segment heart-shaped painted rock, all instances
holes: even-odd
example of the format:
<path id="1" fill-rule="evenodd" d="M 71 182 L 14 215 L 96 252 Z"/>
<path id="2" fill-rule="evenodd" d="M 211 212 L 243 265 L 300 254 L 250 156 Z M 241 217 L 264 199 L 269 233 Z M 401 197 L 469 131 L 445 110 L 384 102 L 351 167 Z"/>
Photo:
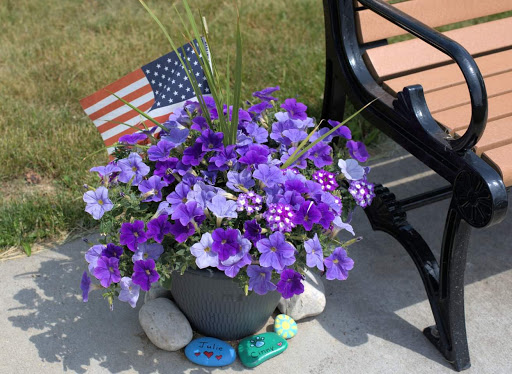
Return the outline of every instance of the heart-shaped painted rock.
<path id="1" fill-rule="evenodd" d="M 236 354 L 235 349 L 225 342 L 216 338 L 206 337 L 193 340 L 189 343 L 185 349 L 185 354 L 188 359 L 194 363 L 205 366 L 216 367 L 229 365 L 229 364 L 233 363 L 236 358 Z"/>
<path id="2" fill-rule="evenodd" d="M 289 339 L 293 337 L 297 334 L 297 325 L 295 321 L 290 316 L 283 314 L 279 314 L 276 318 L 274 324 L 274 331 L 280 336 L 286 339 Z"/>
<path id="3" fill-rule="evenodd" d="M 248 367 L 254 367 L 278 355 L 288 348 L 288 342 L 273 332 L 269 332 L 248 337 L 240 341 L 238 348 L 239 357 L 243 364 Z"/>

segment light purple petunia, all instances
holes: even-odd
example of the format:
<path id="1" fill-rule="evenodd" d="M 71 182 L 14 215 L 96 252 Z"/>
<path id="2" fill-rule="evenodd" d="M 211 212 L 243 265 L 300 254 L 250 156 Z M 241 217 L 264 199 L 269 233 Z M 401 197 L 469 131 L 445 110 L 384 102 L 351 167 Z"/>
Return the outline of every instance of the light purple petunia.
<path id="1" fill-rule="evenodd" d="M 124 135 L 119 138 L 118 142 L 130 145 L 134 145 L 140 141 L 147 139 L 147 135 L 142 133 L 135 133 L 133 134 L 128 134 Z"/>
<path id="2" fill-rule="evenodd" d="M 107 288 L 113 283 L 118 283 L 121 279 L 119 268 L 119 259 L 114 257 L 110 258 L 104 257 L 106 256 L 101 256 L 98 260 L 97 265 L 94 270 L 94 275 L 100 282 L 103 287 Z"/>
<path id="3" fill-rule="evenodd" d="M 354 265 L 354 261 L 348 257 L 346 251 L 341 247 L 337 247 L 334 251 L 329 257 L 325 258 L 324 262 L 327 269 L 326 274 L 326 279 L 331 280 L 335 279 L 342 280 L 347 279 L 348 275 L 348 271 L 352 269 Z"/>
<path id="4" fill-rule="evenodd" d="M 265 186 L 272 187 L 285 181 L 283 174 L 280 168 L 276 166 L 269 166 L 265 164 L 260 164 L 254 172 L 253 175 L 254 178 L 260 180 Z"/>
<path id="5" fill-rule="evenodd" d="M 217 269 L 224 271 L 225 275 L 233 279 L 239 272 L 241 268 L 252 263 L 251 255 L 249 254 L 252 244 L 248 239 L 243 238 L 239 235 L 237 239 L 240 250 L 235 254 L 220 262 Z"/>
<path id="6" fill-rule="evenodd" d="M 341 218 L 342 217 L 336 216 L 332 223 L 333 223 L 333 231 L 336 233 L 343 229 L 349 232 L 354 236 L 355 236 L 355 233 L 353 227 L 348 223 L 343 222 Z"/>
<path id="7" fill-rule="evenodd" d="M 252 177 L 250 170 L 244 169 L 242 172 L 230 171 L 227 174 L 228 180 L 226 184 L 228 188 L 232 190 L 238 192 L 242 192 L 237 186 L 241 186 L 246 189 L 250 189 L 255 186 L 255 182 Z"/>
<path id="8" fill-rule="evenodd" d="M 276 231 L 267 238 L 259 240 L 256 244 L 257 249 L 261 253 L 260 260 L 261 266 L 267 267 L 271 267 L 278 271 L 283 270 L 286 266 L 291 265 L 295 262 L 295 248 L 291 244 L 287 242 L 283 233 Z"/>
<path id="9" fill-rule="evenodd" d="M 310 153 L 311 152 L 307 151 L 291 164 L 290 167 L 296 168 L 303 169 L 307 168 L 307 159 Z M 298 148 L 294 147 L 292 147 L 288 149 L 288 151 L 283 153 L 280 160 L 284 164 L 296 150 Z"/>
<path id="10" fill-rule="evenodd" d="M 249 289 L 260 295 L 264 295 L 270 291 L 274 291 L 276 289 L 276 285 L 271 282 L 272 268 L 266 267 L 261 267 L 257 265 L 249 265 L 247 268 L 247 274 L 249 277 Z"/>
<path id="11" fill-rule="evenodd" d="M 285 109 L 288 113 L 291 119 L 295 119 L 306 120 L 307 116 L 306 112 L 307 108 L 307 106 L 302 103 L 298 102 L 297 101 L 297 100 L 293 98 L 290 98 L 285 100 L 285 101 L 281 106 L 281 108 Z"/>
<path id="12" fill-rule="evenodd" d="M 155 268 L 155 263 L 153 259 L 146 260 L 140 260 L 135 262 L 133 267 L 134 272 L 132 276 L 132 282 L 140 286 L 143 291 L 149 291 L 151 287 L 151 284 L 159 280 L 160 276 L 159 275 Z"/>
<path id="13" fill-rule="evenodd" d="M 327 165 L 331 165 L 333 161 L 331 157 L 332 149 L 330 146 L 323 142 L 320 142 L 313 146 L 310 150 L 308 158 L 312 160 L 317 168 L 321 168 Z"/>
<path id="14" fill-rule="evenodd" d="M 105 166 L 100 166 L 91 168 L 89 172 L 98 172 L 98 173 L 101 178 L 105 178 L 111 174 L 118 172 L 121 172 L 121 168 L 116 165 L 112 163 L 110 163 Z"/>
<path id="15" fill-rule="evenodd" d="M 272 139 L 279 143 L 283 144 L 287 146 L 291 145 L 291 141 L 284 134 L 285 131 L 293 129 L 296 129 L 295 124 L 290 120 L 284 120 L 286 121 L 281 121 L 273 123 L 272 126 L 270 137 Z"/>
<path id="16" fill-rule="evenodd" d="M 91 288 L 91 280 L 86 271 L 84 271 L 82 277 L 80 287 L 82 291 L 82 296 L 83 302 L 87 302 L 88 300 L 88 296 L 90 292 Z"/>
<path id="17" fill-rule="evenodd" d="M 119 160 L 117 165 L 121 168 L 121 172 L 117 179 L 121 182 L 127 183 L 132 180 L 132 186 L 136 186 L 141 182 L 142 178 L 150 172 L 150 168 L 142 162 L 142 159 L 140 155 L 132 152 L 127 158 Z"/>
<path id="18" fill-rule="evenodd" d="M 298 211 L 296 211 L 294 216 L 292 220 L 297 225 L 303 225 L 306 231 L 310 231 L 315 223 L 319 223 L 322 217 L 322 215 L 320 211 L 315 204 L 311 201 L 305 201 L 301 206 Z"/>
<path id="19" fill-rule="evenodd" d="M 162 196 L 161 189 L 168 186 L 167 182 L 162 180 L 159 176 L 153 175 L 149 179 L 141 181 L 138 187 L 139 191 L 144 195 L 141 196 L 146 197 L 141 201 L 145 202 L 149 202 L 151 201 L 158 202 L 162 200 Z"/>
<path id="20" fill-rule="evenodd" d="M 199 206 L 203 209 L 207 208 L 207 203 L 212 201 L 213 197 L 217 196 L 218 192 L 221 192 L 222 190 L 216 187 L 207 184 L 199 180 L 188 193 L 187 198 L 188 201 L 193 201 L 197 202 Z"/>
<path id="21" fill-rule="evenodd" d="M 254 91 L 252 95 L 266 102 L 271 101 L 276 101 L 279 99 L 270 95 L 276 91 L 280 90 L 280 89 L 279 85 L 275 87 L 268 87 L 260 91 L 255 92 Z"/>
<path id="22" fill-rule="evenodd" d="M 147 152 L 149 160 L 154 161 L 164 161 L 169 158 L 170 151 L 176 147 L 175 143 L 162 139 L 156 144 L 150 147 Z"/>
<path id="23" fill-rule="evenodd" d="M 108 196 L 108 191 L 105 187 L 101 186 L 94 191 L 88 191 L 84 193 L 83 198 L 84 202 L 86 202 L 86 206 L 85 211 L 92 215 L 93 218 L 97 220 L 101 219 L 105 212 L 112 210 L 114 206 L 112 202 Z"/>
<path id="24" fill-rule="evenodd" d="M 209 267 L 217 267 L 219 263 L 218 254 L 212 250 L 213 240 L 211 233 L 204 233 L 201 238 L 200 242 L 195 244 L 191 246 L 190 251 L 196 258 L 195 262 L 199 269 L 203 269 Z"/>
<path id="25" fill-rule="evenodd" d="M 292 143 L 297 143 L 305 139 L 308 135 L 305 131 L 294 128 L 292 129 L 284 130 L 282 134 Z"/>
<path id="26" fill-rule="evenodd" d="M 359 180 L 364 178 L 365 172 L 364 168 L 359 165 L 358 161 L 351 159 L 345 160 L 341 159 L 338 161 L 338 165 L 341 170 L 342 174 L 344 175 L 347 180 Z"/>
<path id="27" fill-rule="evenodd" d="M 103 245 L 93 245 L 85 254 L 85 260 L 89 263 L 88 268 L 91 273 L 93 273 L 94 269 L 97 265 L 97 260 L 101 257 L 103 250 L 107 247 Z"/>
<path id="28" fill-rule="evenodd" d="M 138 244 L 143 243 L 147 241 L 147 236 L 144 230 L 144 222 L 140 220 L 137 220 L 132 223 L 126 222 L 122 224 L 120 231 L 120 244 L 125 245 L 132 251 L 134 252 L 137 250 Z"/>
<path id="29" fill-rule="evenodd" d="M 316 233 L 313 239 L 306 240 L 304 243 L 305 250 L 307 254 L 306 257 L 306 262 L 307 266 L 311 268 L 316 266 L 319 270 L 323 271 L 324 269 L 323 256 L 323 252 L 321 244 Z"/>
<path id="30" fill-rule="evenodd" d="M 146 234 L 148 238 L 153 238 L 156 242 L 161 243 L 164 236 L 170 233 L 171 225 L 168 219 L 168 214 L 161 214 L 155 219 L 150 220 L 147 224 L 147 230 Z"/>
<path id="31" fill-rule="evenodd" d="M 176 186 L 173 192 L 172 192 L 166 197 L 166 201 L 170 204 L 170 211 L 173 212 L 180 206 L 185 204 L 188 200 L 187 196 L 190 191 L 190 186 L 183 182 L 179 182 Z"/>
<path id="32" fill-rule="evenodd" d="M 324 192 L 321 196 L 321 202 L 322 202 L 326 204 L 335 212 L 339 215 L 339 213 L 340 215 L 342 210 L 342 206 L 341 199 L 340 198 L 328 192 Z"/>
<path id="33" fill-rule="evenodd" d="M 187 225 L 198 217 L 204 216 L 204 210 L 199 206 L 197 202 L 193 201 L 188 201 L 187 203 L 179 206 L 172 214 L 171 218 L 174 220 L 178 220 L 183 226 Z"/>
<path id="34" fill-rule="evenodd" d="M 328 128 L 324 127 L 325 128 L 321 128 L 314 133 L 310 136 L 309 141 L 310 142 L 312 143 L 325 134 L 330 131 Z M 334 137 L 334 134 L 331 134 L 320 140 L 325 143 L 330 143 Z"/>
<path id="35" fill-rule="evenodd" d="M 134 283 L 130 277 L 123 277 L 120 282 L 121 290 L 118 297 L 119 301 L 128 302 L 132 308 L 135 308 L 137 301 L 139 297 L 140 290 L 140 286 Z"/>
<path id="36" fill-rule="evenodd" d="M 164 251 L 164 249 L 162 245 L 158 243 L 153 243 L 149 244 L 148 242 L 139 244 L 137 249 L 132 257 L 132 261 L 135 263 L 136 261 L 143 260 L 150 258 L 156 261 L 160 257 Z"/>
<path id="37" fill-rule="evenodd" d="M 349 151 L 350 156 L 360 162 L 364 162 L 368 160 L 369 156 L 369 155 L 364 144 L 365 143 L 349 140 L 346 145 Z"/>
<path id="38" fill-rule="evenodd" d="M 227 200 L 223 195 L 217 195 L 212 198 L 211 202 L 207 202 L 207 207 L 216 217 L 221 218 L 237 218 L 238 216 L 236 209 L 237 209 L 237 203 L 232 200 Z"/>
<path id="39" fill-rule="evenodd" d="M 258 126 L 255 122 L 248 122 L 246 126 L 245 125 L 245 129 L 249 137 L 253 139 L 254 143 L 266 143 L 268 140 L 268 131 L 262 127 Z M 264 101 L 262 104 L 265 103 Z"/>
<path id="40" fill-rule="evenodd" d="M 283 298 L 288 299 L 295 295 L 303 294 L 304 290 L 304 286 L 302 283 L 303 278 L 302 278 L 301 274 L 297 272 L 292 269 L 285 269 L 281 274 L 280 280 L 277 285 L 277 289 L 281 294 Z"/>

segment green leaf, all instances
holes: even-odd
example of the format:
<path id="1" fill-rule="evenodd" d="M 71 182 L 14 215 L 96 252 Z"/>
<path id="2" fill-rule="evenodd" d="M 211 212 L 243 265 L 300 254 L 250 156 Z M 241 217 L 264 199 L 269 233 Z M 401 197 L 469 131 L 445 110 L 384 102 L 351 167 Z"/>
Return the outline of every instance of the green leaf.
<path id="1" fill-rule="evenodd" d="M 27 256 L 30 257 L 32 252 L 32 248 L 31 248 L 30 244 L 26 243 L 22 243 L 22 246 Z"/>
<path id="2" fill-rule="evenodd" d="M 112 95 L 129 107 L 134 110 L 145 118 L 152 122 L 153 123 L 157 126 L 166 131 L 167 129 L 157 121 L 150 116 L 134 106 L 130 103 L 117 95 L 113 93 L 109 93 Z"/>
<path id="3" fill-rule="evenodd" d="M 236 144 L 236 137 L 238 125 L 238 120 L 241 97 L 242 79 L 242 44 L 239 15 L 237 15 L 236 45 L 235 79 L 234 91 L 233 104 L 233 109 L 231 125 L 229 131 L 229 138 L 226 145 L 232 144 Z"/>

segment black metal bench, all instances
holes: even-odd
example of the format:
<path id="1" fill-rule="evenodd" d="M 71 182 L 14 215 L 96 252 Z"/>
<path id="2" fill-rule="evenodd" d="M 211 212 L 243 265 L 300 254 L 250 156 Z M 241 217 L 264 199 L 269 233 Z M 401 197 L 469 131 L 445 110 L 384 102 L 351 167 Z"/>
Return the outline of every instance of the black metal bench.
<path id="1" fill-rule="evenodd" d="M 384 231 L 398 240 L 411 256 L 422 278 L 434 316 L 436 325 L 425 329 L 424 333 L 458 372 L 470 367 L 470 363 L 465 324 L 464 299 L 464 274 L 471 227 L 482 228 L 502 222 L 508 206 L 507 189 L 512 183 L 509 177 L 512 172 L 512 130 L 498 131 L 512 127 L 512 105 L 498 107 L 500 101 L 506 102 L 512 88 L 508 80 L 512 70 L 512 53 L 512 27 L 509 19 L 448 33 L 444 35 L 431 28 L 480 16 L 512 10 L 512 1 L 470 1 L 412 0 L 391 6 L 381 0 L 324 0 L 326 35 L 326 80 L 322 118 L 343 119 L 346 96 L 358 108 L 378 98 L 363 114 L 370 122 L 447 181 L 449 186 L 398 201 L 386 187 L 376 187 L 377 197 L 366 213 L 374 230 Z M 417 231 L 407 221 L 405 211 L 450 197 L 451 203 L 447 215 L 439 262 Z M 419 40 L 389 46 L 386 39 L 407 31 L 437 49 L 427 50 L 426 61 L 416 61 L 419 48 L 424 48 Z M 485 39 L 485 32 L 496 36 L 491 40 L 475 41 L 471 33 Z M 451 34 L 460 41 L 471 40 L 467 49 L 451 39 Z M 430 27 L 403 12 L 399 8 L 426 20 Z M 477 65 L 485 66 L 484 76 Z M 488 121 L 489 133 L 483 134 Z M 506 31 L 497 36 L 496 30 Z M 387 19 L 388 25 L 377 15 Z M 489 103 L 486 89 L 489 85 Z M 369 33 L 363 27 L 372 28 Z"/>

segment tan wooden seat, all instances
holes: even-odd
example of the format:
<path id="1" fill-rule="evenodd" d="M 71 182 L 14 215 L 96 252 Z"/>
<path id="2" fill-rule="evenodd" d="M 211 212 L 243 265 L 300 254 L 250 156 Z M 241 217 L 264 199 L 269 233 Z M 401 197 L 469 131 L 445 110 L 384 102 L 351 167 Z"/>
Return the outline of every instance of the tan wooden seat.
<path id="1" fill-rule="evenodd" d="M 363 56 L 364 60 L 373 76 L 389 92 L 395 95 L 406 86 L 418 84 L 423 85 L 426 100 L 433 117 L 454 137 L 462 136 L 470 121 L 471 109 L 469 92 L 462 74 L 458 67 L 446 55 L 418 39 L 404 41 L 368 49 Z M 448 31 L 444 34 L 462 45 L 472 54 L 484 77 L 488 98 L 488 121 L 486 129 L 478 144 L 474 147 L 474 151 L 496 169 L 502 176 L 506 186 L 512 186 L 512 16 Z M 512 0 L 489 1 L 479 0 L 411 0 L 393 4 L 398 8 L 432 27 L 439 26 L 512 10 Z M 403 30 L 383 18 L 368 10 L 361 10 L 356 17 L 359 23 L 360 31 L 358 36 L 361 43 L 368 43 L 404 34 Z"/>

